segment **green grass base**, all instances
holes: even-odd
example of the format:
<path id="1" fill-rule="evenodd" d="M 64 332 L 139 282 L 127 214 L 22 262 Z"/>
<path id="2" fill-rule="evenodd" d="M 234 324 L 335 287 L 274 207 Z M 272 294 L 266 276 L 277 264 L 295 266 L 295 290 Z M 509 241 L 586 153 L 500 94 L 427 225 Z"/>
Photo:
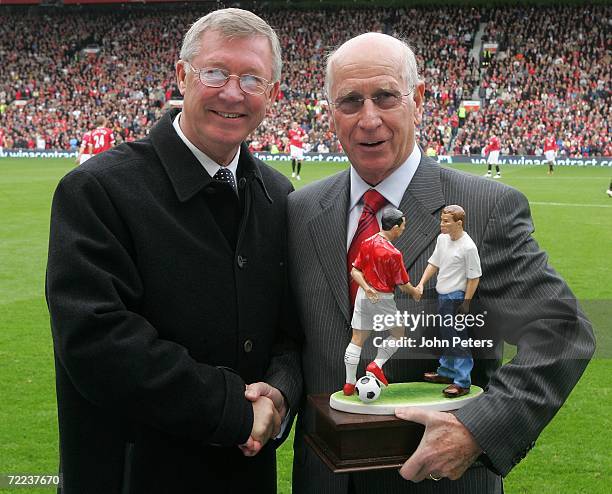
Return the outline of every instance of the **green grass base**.
<path id="1" fill-rule="evenodd" d="M 382 390 L 381 395 L 378 400 L 370 403 L 364 403 L 358 398 L 357 394 L 350 396 L 345 396 L 341 390 L 332 395 L 336 400 L 348 403 L 362 405 L 366 407 L 374 405 L 400 406 L 414 406 L 444 402 L 456 402 L 477 396 L 483 392 L 482 388 L 476 386 L 472 386 L 469 394 L 456 398 L 447 398 L 442 394 L 442 390 L 448 386 L 447 384 L 440 384 L 421 382 L 412 382 L 408 383 L 393 383 Z"/>

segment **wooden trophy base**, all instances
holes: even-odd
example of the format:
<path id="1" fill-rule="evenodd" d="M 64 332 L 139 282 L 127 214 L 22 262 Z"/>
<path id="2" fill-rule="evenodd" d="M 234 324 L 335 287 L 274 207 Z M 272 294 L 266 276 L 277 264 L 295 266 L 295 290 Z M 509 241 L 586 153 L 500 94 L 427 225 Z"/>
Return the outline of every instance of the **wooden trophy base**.
<path id="1" fill-rule="evenodd" d="M 424 432 L 424 425 L 399 419 L 392 415 L 362 415 L 333 410 L 329 405 L 329 394 L 309 395 L 308 399 L 315 409 L 315 433 L 305 435 L 306 442 L 334 473 L 343 473 L 383 469 L 398 469 L 416 449 Z"/>
<path id="2" fill-rule="evenodd" d="M 482 388 L 473 385 L 469 396 L 450 399 L 442 397 L 441 391 L 445 385 L 439 385 L 423 383 L 391 385 L 386 395 L 374 404 L 361 404 L 356 396 L 343 398 L 338 392 L 332 395 L 331 403 L 334 408 L 330 407 L 330 394 L 309 395 L 308 399 L 315 411 L 315 425 L 314 432 L 305 436 L 307 443 L 330 469 L 335 473 L 341 473 L 385 469 L 399 469 L 419 445 L 425 429 L 423 425 L 399 419 L 392 414 L 395 408 L 405 406 L 415 406 L 438 411 L 443 410 L 450 411 L 459 408 L 482 393 Z M 416 390 L 425 389 L 427 394 L 435 394 L 435 399 L 421 396 L 403 401 L 397 401 L 393 391 L 393 386 L 401 395 L 405 388 Z M 340 411 L 337 407 L 354 412 Z"/>

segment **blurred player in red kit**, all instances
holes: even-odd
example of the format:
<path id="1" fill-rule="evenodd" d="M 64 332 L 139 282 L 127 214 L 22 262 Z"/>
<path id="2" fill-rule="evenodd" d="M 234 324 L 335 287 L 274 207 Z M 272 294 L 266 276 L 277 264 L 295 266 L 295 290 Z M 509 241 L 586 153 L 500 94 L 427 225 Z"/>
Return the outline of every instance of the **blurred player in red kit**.
<path id="1" fill-rule="evenodd" d="M 106 127 L 107 122 L 105 117 L 98 117 L 96 120 L 96 128 L 91 133 L 91 154 L 96 155 L 108 150 L 115 145 L 115 140 L 114 135 L 111 129 Z"/>
<path id="2" fill-rule="evenodd" d="M 83 135 L 81 143 L 77 157 L 76 162 L 79 165 L 83 163 L 88 160 L 92 156 L 91 151 L 91 143 L 92 145 L 91 136 L 91 130 L 87 130 Z"/>
<path id="3" fill-rule="evenodd" d="M 304 130 L 294 121 L 292 123 L 292 127 L 288 132 L 288 136 L 290 140 L 290 151 L 292 162 L 292 178 L 296 178 L 300 180 L 300 175 L 303 157 L 303 141 L 305 134 Z"/>
<path id="4" fill-rule="evenodd" d="M 488 169 L 484 177 L 491 177 L 492 172 L 491 171 L 493 163 L 495 164 L 496 170 L 496 175 L 492 178 L 501 178 L 501 174 L 499 164 L 499 159 L 501 147 L 501 143 L 499 138 L 495 135 L 493 135 L 483 150 L 483 155 L 488 155 L 487 159 Z"/>
<path id="5" fill-rule="evenodd" d="M 3 152 L 4 143 L 5 139 L 4 134 L 4 131 L 1 127 L 0 129 L 0 156 Z"/>
<path id="6" fill-rule="evenodd" d="M 545 160 L 548 164 L 548 175 L 552 175 L 554 170 L 553 168 L 556 163 L 556 156 L 558 148 L 556 141 L 553 135 L 549 134 L 544 141 L 544 150 Z"/>

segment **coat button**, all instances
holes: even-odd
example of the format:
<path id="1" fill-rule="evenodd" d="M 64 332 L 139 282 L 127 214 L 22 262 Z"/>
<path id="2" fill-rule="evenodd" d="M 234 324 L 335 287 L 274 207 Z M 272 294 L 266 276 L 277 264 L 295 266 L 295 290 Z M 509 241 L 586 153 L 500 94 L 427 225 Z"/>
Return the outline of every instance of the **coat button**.
<path id="1" fill-rule="evenodd" d="M 247 339 L 244 344 L 244 349 L 245 353 L 249 353 L 252 351 L 253 347 L 253 342 L 249 339 Z"/>
<path id="2" fill-rule="evenodd" d="M 237 263 L 238 267 L 242 269 L 243 268 L 246 266 L 247 261 L 246 257 L 239 255 L 238 255 L 237 259 Z"/>

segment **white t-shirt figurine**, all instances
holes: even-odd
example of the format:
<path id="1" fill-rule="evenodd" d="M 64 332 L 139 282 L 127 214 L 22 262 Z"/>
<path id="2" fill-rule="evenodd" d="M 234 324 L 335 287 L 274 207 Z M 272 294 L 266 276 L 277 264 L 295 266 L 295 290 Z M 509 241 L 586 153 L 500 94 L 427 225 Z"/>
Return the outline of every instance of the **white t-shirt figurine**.
<path id="1" fill-rule="evenodd" d="M 452 317 L 469 312 L 469 306 L 476 290 L 482 273 L 479 256 L 476 245 L 464 229 L 465 211 L 459 205 L 452 205 L 444 208 L 441 214 L 441 234 L 438 236 L 435 249 L 428 261 L 428 265 L 417 287 L 422 297 L 424 285 L 434 275 L 438 273 L 436 287 L 438 295 L 438 312 L 445 318 Z M 451 398 L 462 396 L 470 392 L 471 381 L 470 374 L 473 367 L 473 359 L 468 348 L 460 344 L 453 344 L 458 336 L 461 341 L 467 339 L 467 329 L 459 330 L 450 325 L 442 324 L 440 330 L 442 338 L 450 342 L 450 355 L 443 355 L 440 359 L 440 365 L 436 372 L 428 372 L 424 374 L 425 381 L 450 384 L 443 391 L 444 395 Z"/>

